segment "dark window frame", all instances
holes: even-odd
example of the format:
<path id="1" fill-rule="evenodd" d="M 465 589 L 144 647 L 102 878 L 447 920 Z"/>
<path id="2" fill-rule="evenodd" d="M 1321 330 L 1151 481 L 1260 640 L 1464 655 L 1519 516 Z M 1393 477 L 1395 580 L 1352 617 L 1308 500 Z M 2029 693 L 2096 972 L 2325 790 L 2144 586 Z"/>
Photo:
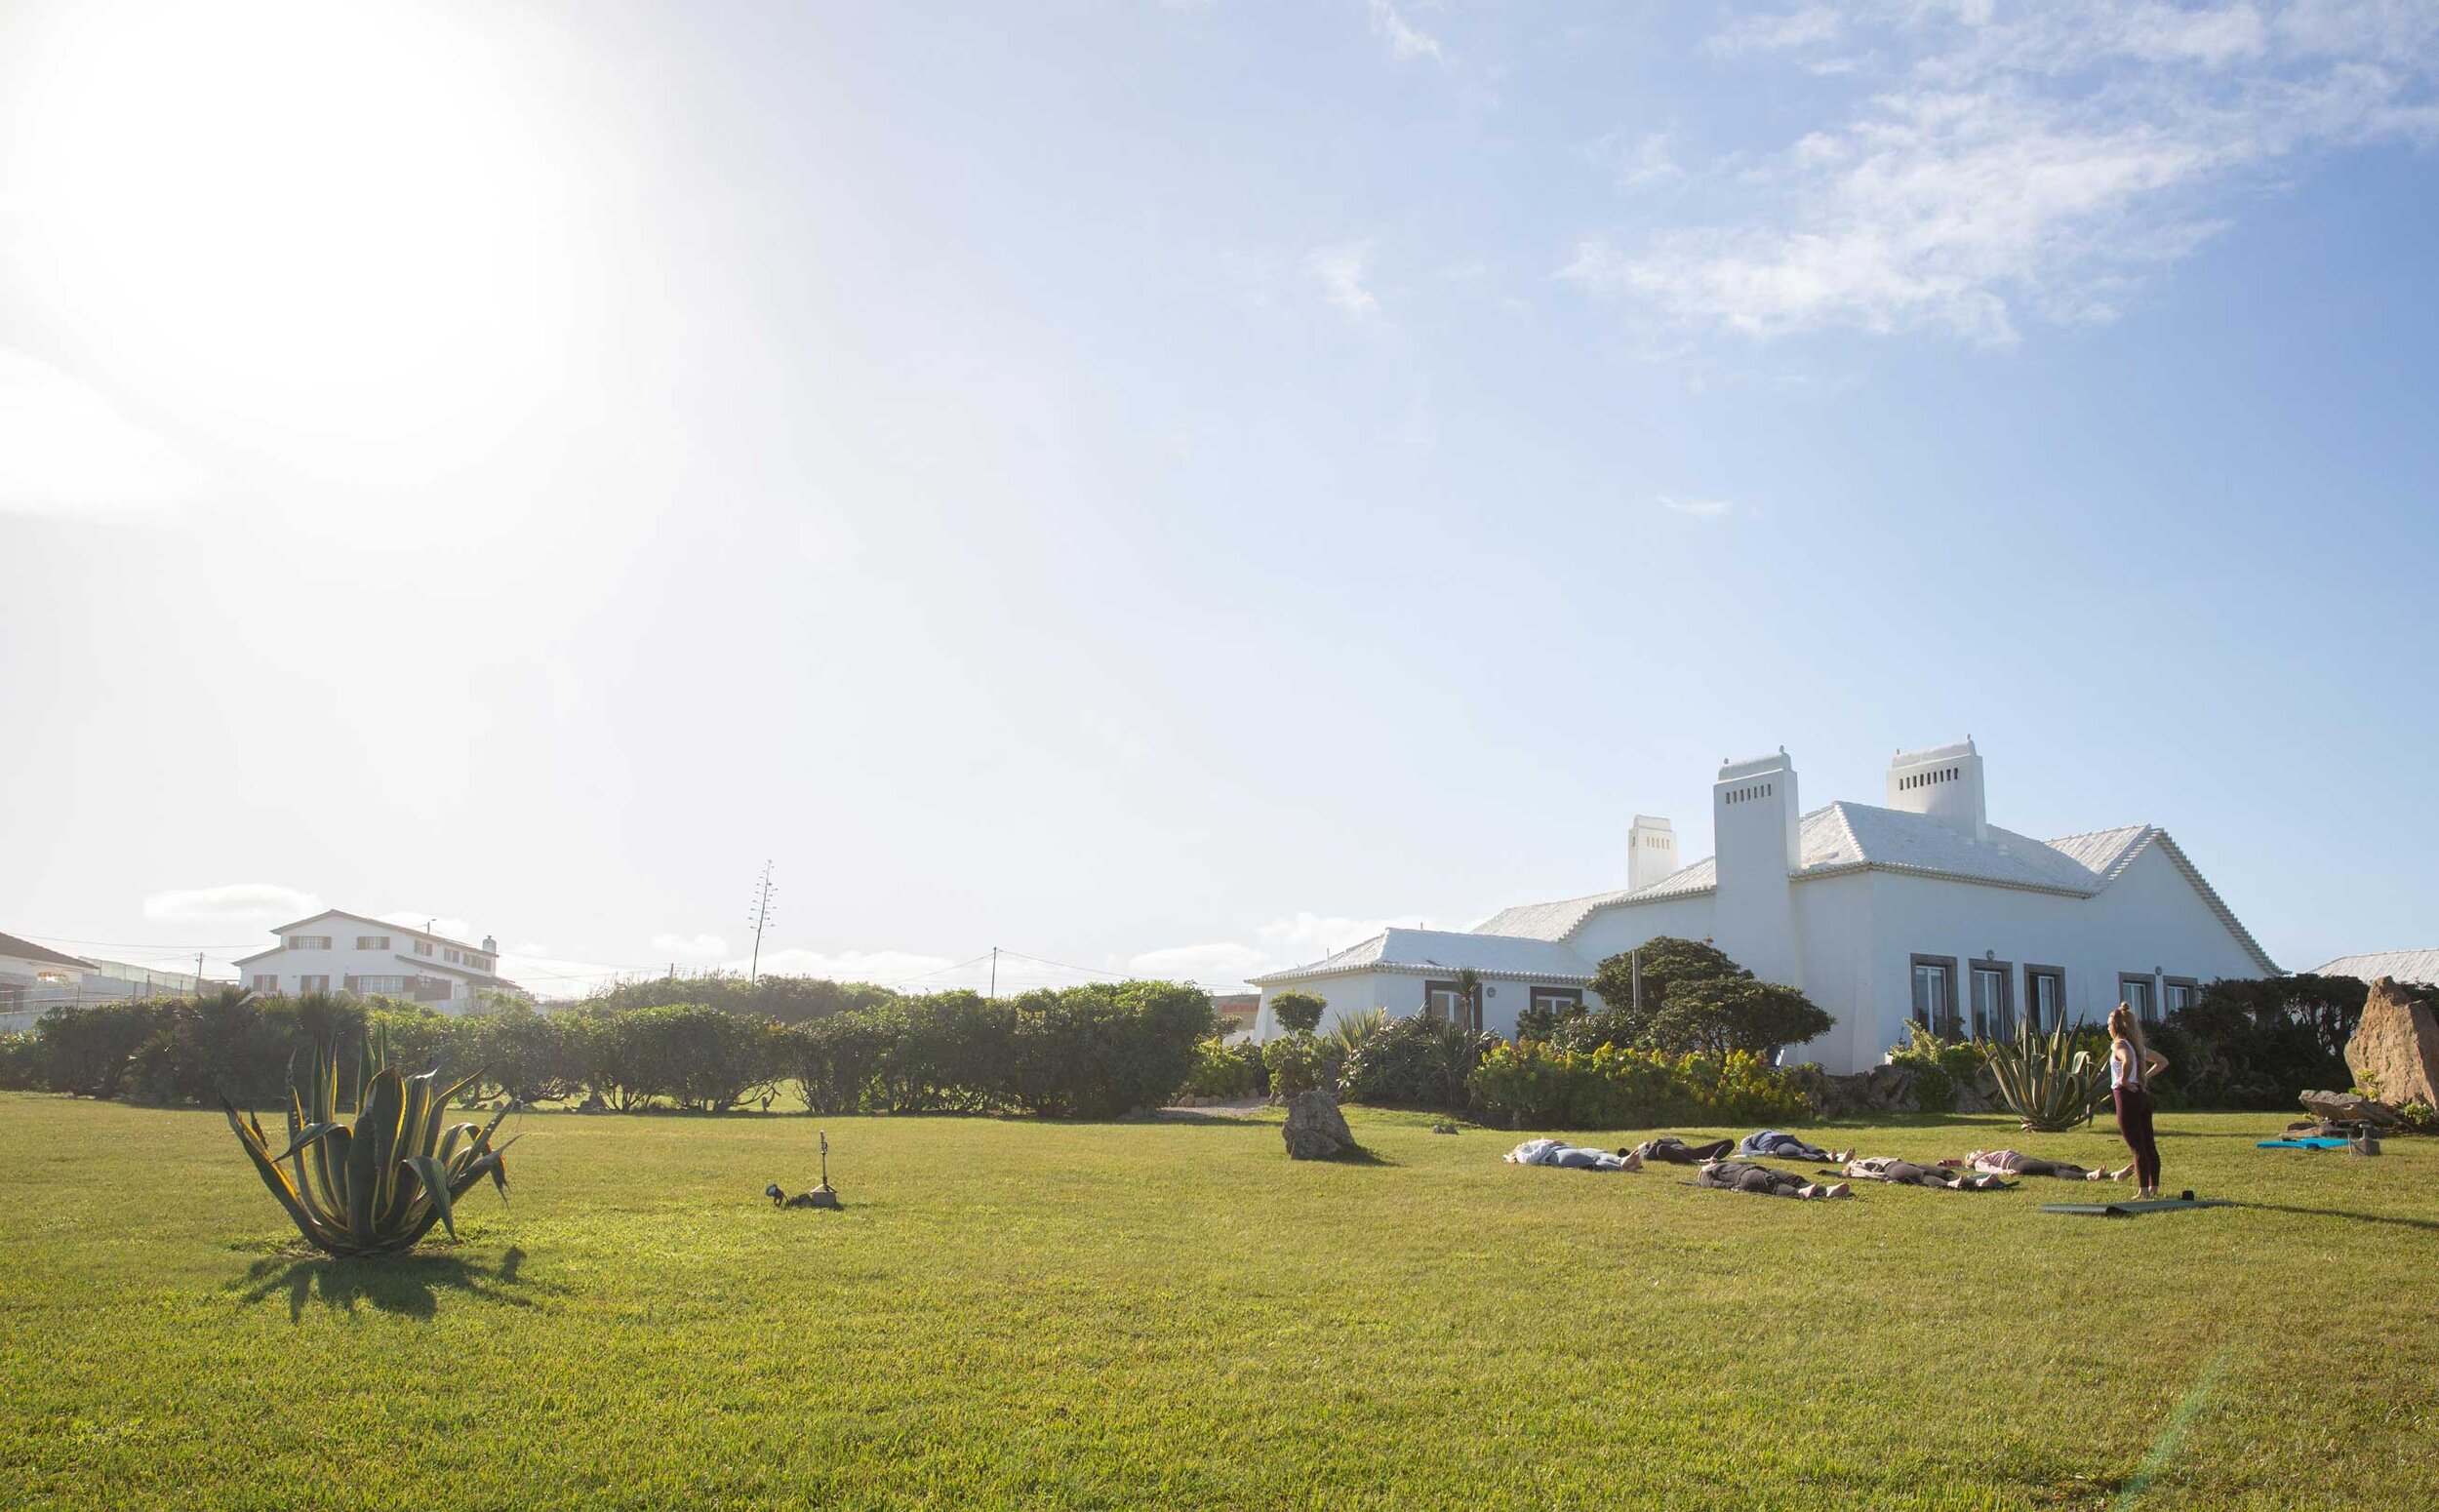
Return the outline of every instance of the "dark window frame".
<path id="1" fill-rule="evenodd" d="M 1910 957 L 1908 981 L 1909 1018 L 1943 1038 L 1962 1037 L 1952 1032 L 1962 1026 L 1963 1006 L 1958 1000 L 1959 957 L 1917 953 Z M 1945 974 L 1946 1020 L 1944 1033 L 1940 1023 L 1929 1021 L 1918 988 L 1918 971 L 1925 966 L 1942 967 Z"/>
<path id="2" fill-rule="evenodd" d="M 2118 994 L 2120 1002 L 2133 1006 L 2133 995 L 2127 991 L 2128 983 L 2142 983 L 2144 990 L 2145 1005 L 2136 1007 L 2138 1021 L 2148 1024 L 2160 1022 L 2161 997 L 2159 975 L 2155 973 L 2122 973 L 2118 974 Z"/>
<path id="3" fill-rule="evenodd" d="M 2068 1019 L 2069 1011 L 2065 988 L 2065 970 L 2058 966 L 2028 963 L 2021 968 L 2023 981 L 2022 1012 L 2028 1015 L 2036 1031 L 2045 1033 L 2054 1031 Z M 2057 1022 L 2043 1023 L 2038 1020 L 2038 996 L 2034 985 L 2035 979 L 2046 977 L 2056 982 Z"/>
<path id="4" fill-rule="evenodd" d="M 1546 996 L 1559 1000 L 1553 1007 L 1562 1014 L 1582 1008 L 1584 989 L 1579 986 L 1529 984 L 1527 990 L 1527 1009 L 1540 1008 L 1542 998 Z"/>
<path id="5" fill-rule="evenodd" d="M 1985 959 L 1979 959 L 1966 962 L 1966 992 L 1960 1011 L 1970 1024 L 1975 1012 L 1972 997 L 1973 973 L 1988 972 L 1997 974 L 1999 985 L 1998 1014 L 2007 1023 L 2005 1036 L 1989 1036 L 2013 1038 L 2017 1021 L 2017 1005 L 2014 992 L 2015 963 Z M 1974 1025 L 1979 1038 L 1979 1025 Z"/>
<path id="6" fill-rule="evenodd" d="M 2182 987 L 2188 991 L 2191 1002 L 2198 1002 L 2202 987 L 2198 979 L 2186 976 L 2163 975 L 2160 979 L 2159 1015 L 2163 1021 L 2174 1010 L 2170 1005 L 2168 996 L 2171 989 Z"/>

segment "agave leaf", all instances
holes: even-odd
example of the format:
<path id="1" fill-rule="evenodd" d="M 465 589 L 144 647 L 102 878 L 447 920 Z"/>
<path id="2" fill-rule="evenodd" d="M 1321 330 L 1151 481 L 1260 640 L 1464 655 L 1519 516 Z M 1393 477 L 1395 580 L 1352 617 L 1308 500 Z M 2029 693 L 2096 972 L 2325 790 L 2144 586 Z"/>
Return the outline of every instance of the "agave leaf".
<path id="1" fill-rule="evenodd" d="M 288 1148 L 273 1159 L 282 1162 L 287 1162 L 298 1158 L 305 1149 L 343 1127 L 335 1123 L 324 1123 L 310 1126 L 294 1135 Z"/>
<path id="2" fill-rule="evenodd" d="M 352 1215 L 361 1204 L 362 1220 L 354 1225 L 361 1240 L 377 1231 L 379 1217 L 386 1209 L 395 1184 L 397 1144 L 404 1099 L 404 1080 L 394 1071 L 384 1069 L 375 1074 L 356 1124 L 351 1165 L 349 1201 Z M 360 1179 L 365 1189 L 360 1193 L 354 1189 Z"/>
<path id="3" fill-rule="evenodd" d="M 224 1103 L 224 1111 L 245 1151 L 266 1186 L 306 1239 L 319 1245 L 326 1242 L 320 1226 L 307 1211 L 278 1166 L 268 1158 L 267 1148 L 251 1117 L 242 1123 L 232 1105 Z"/>
<path id="4" fill-rule="evenodd" d="M 451 1238 L 456 1241 L 452 1200 L 448 1179 L 437 1161 L 428 1156 L 419 1154 L 408 1157 L 407 1163 L 416 1173 L 423 1193 L 437 1212 Z"/>

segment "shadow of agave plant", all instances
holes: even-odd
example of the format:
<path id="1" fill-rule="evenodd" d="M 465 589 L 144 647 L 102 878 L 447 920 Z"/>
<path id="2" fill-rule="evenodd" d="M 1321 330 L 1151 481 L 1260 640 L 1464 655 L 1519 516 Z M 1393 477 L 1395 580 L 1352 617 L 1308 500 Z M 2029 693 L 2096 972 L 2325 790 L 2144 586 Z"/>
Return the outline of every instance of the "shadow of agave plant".
<path id="1" fill-rule="evenodd" d="M 412 1249 L 437 1221 L 455 1238 L 453 1203 L 487 1174 L 505 1198 L 504 1144 L 495 1149 L 490 1141 L 512 1102 L 482 1127 L 469 1122 L 443 1128 L 445 1107 L 473 1078 L 437 1088 L 434 1070 L 409 1077 L 390 1067 L 386 1030 L 363 1045 L 356 1081 L 357 1110 L 351 1123 L 340 1119 L 338 1058 L 316 1050 L 309 1092 L 299 1092 L 291 1063 L 287 1148 L 274 1156 L 259 1120 L 223 1102 L 227 1120 L 263 1181 L 309 1244 L 336 1256 L 393 1254 Z"/>
<path id="2" fill-rule="evenodd" d="M 252 1264 L 239 1284 L 245 1301 L 252 1305 L 285 1291 L 292 1323 L 300 1322 L 307 1303 L 316 1300 L 332 1311 L 354 1312 L 359 1306 L 425 1321 L 436 1315 L 440 1292 L 456 1292 L 481 1300 L 522 1307 L 536 1305 L 518 1292 L 524 1251 L 511 1247 L 491 1269 L 451 1254 L 387 1255 L 341 1260 L 316 1257 L 266 1257 Z"/>

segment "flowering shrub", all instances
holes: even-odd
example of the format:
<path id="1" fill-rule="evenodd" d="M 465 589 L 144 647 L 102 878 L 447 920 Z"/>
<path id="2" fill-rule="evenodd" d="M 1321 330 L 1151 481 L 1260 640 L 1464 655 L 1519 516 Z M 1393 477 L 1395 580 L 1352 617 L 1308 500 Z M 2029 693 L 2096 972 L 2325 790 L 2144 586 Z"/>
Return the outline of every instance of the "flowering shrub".
<path id="1" fill-rule="evenodd" d="M 1495 1049 L 1473 1072 L 1469 1085 L 1488 1121 L 1515 1128 L 1638 1128 L 1674 1124 L 1736 1123 L 1787 1124 L 1808 1119 L 1810 1103 L 1796 1078 L 1747 1054 L 1734 1051 L 1723 1057 L 1673 1055 L 1606 1044 L 1589 1051 L 1568 1051 L 1531 1042 Z"/>

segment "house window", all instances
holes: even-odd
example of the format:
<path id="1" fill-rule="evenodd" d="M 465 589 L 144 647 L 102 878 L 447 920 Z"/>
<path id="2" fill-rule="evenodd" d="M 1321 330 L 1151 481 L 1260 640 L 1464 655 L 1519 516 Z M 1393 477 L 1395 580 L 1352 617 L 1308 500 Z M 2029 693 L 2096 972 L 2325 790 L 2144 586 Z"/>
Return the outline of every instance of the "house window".
<path id="1" fill-rule="evenodd" d="M 414 953 L 429 957 L 433 952 L 433 947 L 430 941 L 418 939 L 413 942 Z"/>
<path id="2" fill-rule="evenodd" d="M 1912 1009 L 1914 1021 L 1942 1038 L 1961 1038 L 1955 991 L 1956 958 L 1916 955 L 1912 957 Z"/>
<path id="3" fill-rule="evenodd" d="M 397 996 L 405 994 L 406 978 L 395 975 L 347 976 L 344 983 L 347 990 L 358 994 Z"/>
<path id="4" fill-rule="evenodd" d="M 2139 1020 L 2146 1022 L 2157 1021 L 2157 1009 L 2154 978 L 2149 975 L 2137 975 L 2127 974 L 2120 976 L 2120 1000 L 2129 1006 Z"/>
<path id="5" fill-rule="evenodd" d="M 298 989 L 300 994 L 326 993 L 330 991 L 331 977 L 325 974 L 320 975 L 300 975 L 298 979 Z"/>
<path id="6" fill-rule="evenodd" d="M 2196 979 L 2180 977 L 2166 977 L 2163 981 L 2162 1009 L 2165 1015 L 2173 1015 L 2194 1006 L 2198 999 L 2200 987 Z"/>
<path id="7" fill-rule="evenodd" d="M 452 964 L 462 964 L 461 952 L 455 948 L 450 948 L 445 951 L 445 960 Z"/>
<path id="8" fill-rule="evenodd" d="M 2012 963 L 1983 961 L 1972 963 L 1970 977 L 1971 1008 L 1974 1033 L 1979 1038 L 1997 1040 L 2013 1038 L 2015 1033 L 2013 1006 L 2011 999 Z"/>
<path id="9" fill-rule="evenodd" d="M 300 951 L 329 951 L 332 947 L 332 937 L 327 935 L 297 935 L 288 937 L 286 942 L 289 949 Z"/>
<path id="10" fill-rule="evenodd" d="M 391 949 L 391 936 L 384 935 L 360 935 L 356 937 L 355 949 L 365 951 L 387 951 Z"/>
<path id="11" fill-rule="evenodd" d="M 1565 1016 L 1578 1012 L 1582 1007 L 1582 989 L 1574 987 L 1548 986 L 1535 985 L 1528 992 L 1529 1007 L 1535 1010 L 1545 1010 Z"/>
<path id="12" fill-rule="evenodd" d="M 1425 981 L 1423 1015 L 1436 1020 L 1445 1021 L 1475 1031 L 1481 1029 L 1481 1005 L 1478 998 L 1468 1002 L 1456 981 Z"/>
<path id="13" fill-rule="evenodd" d="M 2055 967 L 2026 966 L 2025 971 L 2025 1013 L 2030 1026 L 2040 1032 L 2053 1032 L 2063 1022 L 2063 971 Z"/>
<path id="14" fill-rule="evenodd" d="M 274 975 L 258 974 L 251 976 L 251 987 L 254 992 L 276 995 L 278 991 L 278 977 Z"/>

